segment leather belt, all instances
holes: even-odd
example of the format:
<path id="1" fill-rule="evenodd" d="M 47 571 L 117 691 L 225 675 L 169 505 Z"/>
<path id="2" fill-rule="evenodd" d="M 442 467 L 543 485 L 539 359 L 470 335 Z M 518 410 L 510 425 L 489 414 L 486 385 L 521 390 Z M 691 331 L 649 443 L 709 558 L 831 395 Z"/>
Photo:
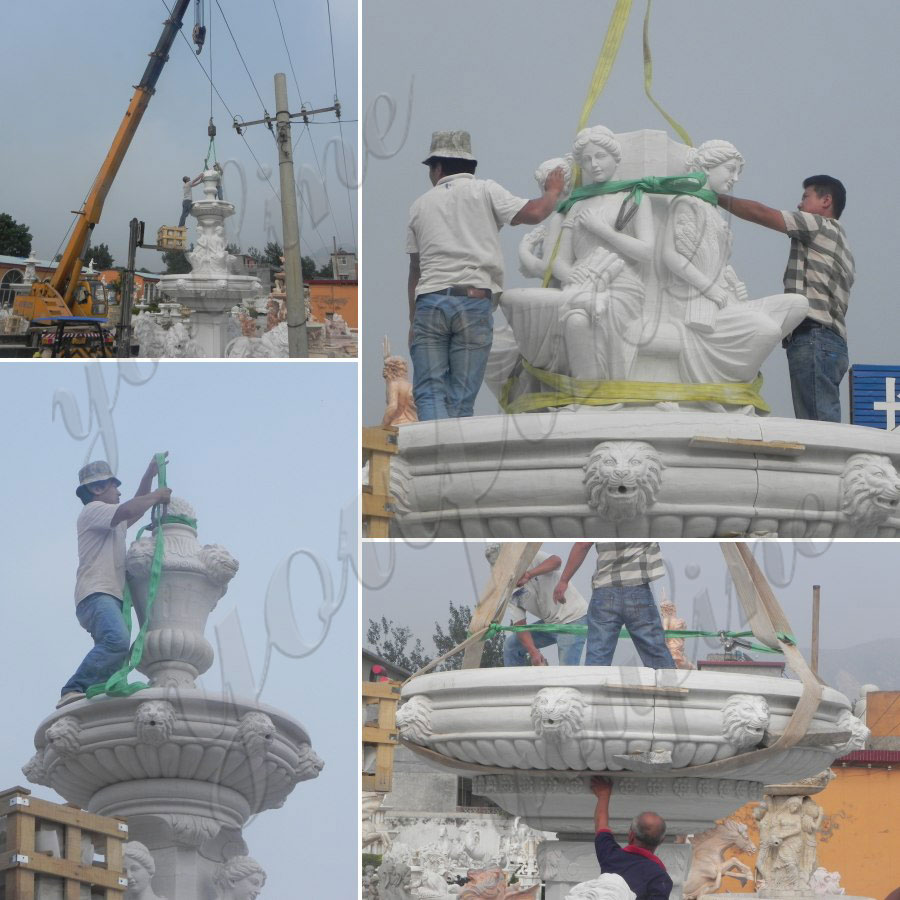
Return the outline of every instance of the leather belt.
<path id="1" fill-rule="evenodd" d="M 491 299 L 492 293 L 490 290 L 462 285 L 455 285 L 443 290 L 432 292 L 438 294 L 444 294 L 450 296 L 459 296 L 477 299 Z"/>

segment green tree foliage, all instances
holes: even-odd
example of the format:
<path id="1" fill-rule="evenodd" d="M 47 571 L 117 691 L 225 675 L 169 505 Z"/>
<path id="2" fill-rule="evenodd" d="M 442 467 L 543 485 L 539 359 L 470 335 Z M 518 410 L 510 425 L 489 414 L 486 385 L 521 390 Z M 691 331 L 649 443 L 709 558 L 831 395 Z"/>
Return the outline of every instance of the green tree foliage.
<path id="1" fill-rule="evenodd" d="M 277 242 L 268 242 L 263 252 L 262 263 L 273 267 L 280 270 L 282 266 L 281 258 L 285 254 L 282 246 Z"/>
<path id="2" fill-rule="evenodd" d="M 102 243 L 96 246 L 88 245 L 86 253 L 82 256 L 83 262 L 87 265 L 93 258 L 93 267 L 97 270 L 104 270 L 113 268 L 114 264 L 114 260 L 106 243 Z"/>
<path id="3" fill-rule="evenodd" d="M 258 248 L 254 247 L 250 247 L 245 253 L 245 255 L 253 259 L 258 265 L 262 263 L 264 258 L 262 252 Z"/>
<path id="4" fill-rule="evenodd" d="M 27 257 L 31 251 L 32 236 L 27 226 L 17 222 L 9 215 L 5 213 L 0 213 L 0 254 L 21 257 Z"/>
<path id="5" fill-rule="evenodd" d="M 165 274 L 184 274 L 191 272 L 191 267 L 184 250 L 167 250 L 162 252 L 162 260 L 166 266 L 166 270 Z"/>
<path id="6" fill-rule="evenodd" d="M 302 275 L 303 281 L 307 282 L 311 279 L 315 278 L 317 269 L 315 260 L 311 257 L 307 256 L 301 256 Z"/>
<path id="7" fill-rule="evenodd" d="M 318 270 L 316 277 L 323 279 L 333 279 L 334 275 L 330 260 L 321 266 Z"/>
<path id="8" fill-rule="evenodd" d="M 468 638 L 472 612 L 469 606 L 462 605 L 456 606 L 451 600 L 449 619 L 446 633 L 439 623 L 435 621 L 435 632 L 433 639 L 436 650 L 436 656 L 441 656 Z M 482 668 L 503 666 L 502 648 L 505 635 L 502 633 L 483 643 Z M 439 665 L 438 670 L 452 670 L 461 668 L 463 654 L 459 653 Z"/>
<path id="9" fill-rule="evenodd" d="M 234 243 L 227 244 L 225 249 L 227 253 L 232 255 L 239 256 L 243 255 L 240 246 Z"/>
<path id="10" fill-rule="evenodd" d="M 409 627 L 395 625 L 393 621 L 383 617 L 378 621 L 370 619 L 366 635 L 367 644 L 371 650 L 387 661 L 410 672 L 414 672 L 429 662 L 431 657 L 425 655 L 423 646 L 420 639 L 416 638 L 413 647 L 407 648 L 413 635 Z"/>

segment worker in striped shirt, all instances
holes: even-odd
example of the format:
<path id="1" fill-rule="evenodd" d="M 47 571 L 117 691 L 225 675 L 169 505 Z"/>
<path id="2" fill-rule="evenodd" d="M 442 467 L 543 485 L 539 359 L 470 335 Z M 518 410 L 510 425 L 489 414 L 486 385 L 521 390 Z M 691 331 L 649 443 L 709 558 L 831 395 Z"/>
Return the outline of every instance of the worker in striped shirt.
<path id="1" fill-rule="evenodd" d="M 592 583 L 593 589 L 587 615 L 588 632 L 585 664 L 603 666 L 611 665 L 621 628 L 625 626 L 643 664 L 654 669 L 676 668 L 666 643 L 660 615 L 649 584 L 665 575 L 665 570 L 658 542 L 596 542 L 597 561 Z M 554 592 L 554 597 L 564 597 L 570 581 L 582 564 L 593 542 L 577 542 L 573 546 Z"/>
<path id="2" fill-rule="evenodd" d="M 839 422 L 841 418 L 839 386 L 849 366 L 845 318 L 855 274 L 855 262 L 839 219 L 846 203 L 846 190 L 839 180 L 827 175 L 815 175 L 804 180 L 802 197 L 796 211 L 778 211 L 755 201 L 718 194 L 719 205 L 738 217 L 788 235 L 791 240 L 790 256 L 784 275 L 784 291 L 804 295 L 810 304 L 807 316 L 783 342 L 787 351 L 794 409 L 797 418 Z"/>

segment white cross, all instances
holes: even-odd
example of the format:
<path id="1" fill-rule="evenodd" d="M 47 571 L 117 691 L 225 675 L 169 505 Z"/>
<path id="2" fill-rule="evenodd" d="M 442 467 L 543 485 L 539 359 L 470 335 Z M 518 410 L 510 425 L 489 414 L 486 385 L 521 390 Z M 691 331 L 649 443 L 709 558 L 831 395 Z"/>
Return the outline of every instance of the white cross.
<path id="1" fill-rule="evenodd" d="M 873 407 L 874 410 L 886 410 L 887 430 L 891 431 L 896 430 L 897 426 L 896 421 L 896 414 L 900 407 L 900 394 L 896 393 L 895 378 L 887 377 L 885 384 L 885 401 L 874 402 Z"/>

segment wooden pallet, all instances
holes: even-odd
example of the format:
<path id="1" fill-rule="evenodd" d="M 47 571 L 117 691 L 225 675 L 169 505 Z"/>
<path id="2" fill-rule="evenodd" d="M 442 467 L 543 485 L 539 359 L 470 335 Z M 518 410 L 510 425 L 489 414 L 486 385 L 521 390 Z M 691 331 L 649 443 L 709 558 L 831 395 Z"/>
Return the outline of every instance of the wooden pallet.
<path id="1" fill-rule="evenodd" d="M 83 900 L 82 888 L 87 888 L 92 898 L 100 897 L 104 900 L 123 900 L 128 884 L 123 873 L 123 845 L 128 839 L 128 827 L 123 819 L 95 815 L 70 805 L 61 805 L 30 796 L 32 792 L 22 787 L 15 787 L 0 794 L 0 816 L 5 822 L 5 839 L 0 856 L 0 877 L 5 889 L 4 900 L 41 900 L 42 896 L 58 896 L 58 892 L 48 893 L 53 882 L 63 883 L 65 900 Z M 54 830 L 63 832 L 60 846 L 61 858 L 45 850 L 37 850 L 37 843 L 43 835 Z M 82 863 L 83 836 L 89 837 L 94 848 L 92 856 L 101 848 L 105 859 L 88 865 Z"/>
<path id="2" fill-rule="evenodd" d="M 396 713 L 400 695 L 400 686 L 398 682 L 385 681 L 362 683 L 363 725 L 362 729 L 363 759 L 368 751 L 375 750 L 375 774 L 362 772 L 362 790 L 388 793 L 391 789 L 394 751 L 398 743 L 398 734 L 396 726 Z M 367 724 L 366 709 L 372 706 L 377 706 L 377 718 L 374 724 Z"/>
<path id="3" fill-rule="evenodd" d="M 390 457 L 398 452 L 398 429 L 394 426 L 379 426 L 362 428 L 362 465 L 369 464 L 369 484 L 362 487 L 362 520 L 365 536 L 372 538 L 389 538 L 390 520 L 395 516 L 390 507 Z"/>

